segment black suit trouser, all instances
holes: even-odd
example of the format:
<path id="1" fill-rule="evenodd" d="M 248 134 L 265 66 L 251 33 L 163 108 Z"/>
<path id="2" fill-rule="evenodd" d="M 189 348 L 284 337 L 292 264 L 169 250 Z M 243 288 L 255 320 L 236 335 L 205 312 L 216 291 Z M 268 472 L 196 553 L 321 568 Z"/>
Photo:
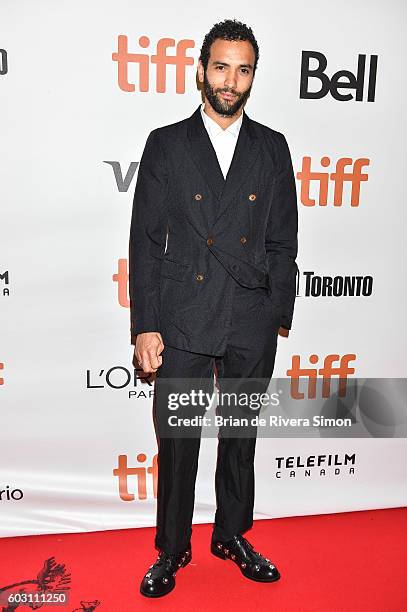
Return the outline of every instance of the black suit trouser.
<path id="1" fill-rule="evenodd" d="M 199 379 L 210 382 L 215 372 L 219 391 L 228 390 L 228 379 L 253 378 L 267 380 L 264 392 L 273 373 L 277 343 L 279 320 L 267 290 L 262 288 L 249 289 L 235 283 L 227 346 L 223 355 L 210 355 L 186 351 L 166 345 L 162 354 L 163 362 L 157 373 L 154 404 L 155 423 L 163 413 L 168 414 L 168 392 L 159 386 L 162 379 Z M 200 437 L 162 437 L 158 436 L 158 471 L 156 547 L 169 553 L 181 552 L 186 548 L 191 538 Z M 217 462 L 215 478 L 216 502 L 217 506 L 214 527 L 214 537 L 224 541 L 252 527 L 254 500 L 254 461 L 256 441 L 256 431 L 249 437 L 238 437 L 222 436 L 219 429 Z"/>

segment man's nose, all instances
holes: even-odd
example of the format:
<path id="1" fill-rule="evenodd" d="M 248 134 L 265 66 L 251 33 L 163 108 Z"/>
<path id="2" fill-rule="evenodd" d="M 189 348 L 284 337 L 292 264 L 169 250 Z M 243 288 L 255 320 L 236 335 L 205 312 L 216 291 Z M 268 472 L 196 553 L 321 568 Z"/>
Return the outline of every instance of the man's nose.
<path id="1" fill-rule="evenodd" d="M 230 89 L 236 89 L 237 83 L 237 79 L 236 74 L 234 71 L 230 71 L 226 74 L 225 79 L 225 87 L 227 87 Z"/>

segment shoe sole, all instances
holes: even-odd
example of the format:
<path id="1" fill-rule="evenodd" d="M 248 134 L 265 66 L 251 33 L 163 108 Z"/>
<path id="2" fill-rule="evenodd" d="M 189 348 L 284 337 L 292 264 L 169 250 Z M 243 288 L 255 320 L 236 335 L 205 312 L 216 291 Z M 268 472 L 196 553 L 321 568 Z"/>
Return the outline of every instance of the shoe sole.
<path id="1" fill-rule="evenodd" d="M 143 592 L 140 587 L 140 592 L 144 597 L 153 598 L 158 598 L 163 597 L 169 594 L 175 588 L 176 584 L 174 581 L 174 584 L 169 590 L 164 593 L 160 594 L 148 594 Z M 177 572 L 182 568 L 189 564 L 190 563 L 192 559 L 192 555 L 189 555 L 188 560 L 182 563 L 180 567 L 178 568 Z"/>
<path id="2" fill-rule="evenodd" d="M 239 563 L 237 563 L 232 559 L 216 549 L 211 549 L 211 553 L 215 556 L 221 559 L 226 561 L 230 560 L 238 567 L 244 577 L 251 580 L 258 582 L 267 583 L 271 583 L 276 581 L 281 578 L 280 572 L 275 578 L 271 579 L 262 579 L 256 578 L 250 575 L 247 575 L 241 567 Z"/>

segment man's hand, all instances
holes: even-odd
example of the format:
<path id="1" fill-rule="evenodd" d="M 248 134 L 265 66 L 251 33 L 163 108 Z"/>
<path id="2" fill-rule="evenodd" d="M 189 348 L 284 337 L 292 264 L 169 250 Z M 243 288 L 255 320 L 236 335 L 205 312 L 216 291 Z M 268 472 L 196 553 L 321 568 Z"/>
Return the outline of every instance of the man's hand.
<path id="1" fill-rule="evenodd" d="M 279 335 L 283 337 L 288 337 L 289 335 L 289 330 L 287 328 L 283 327 L 280 326 L 278 332 Z"/>
<path id="2" fill-rule="evenodd" d="M 148 332 L 144 333 L 137 334 L 135 349 L 134 353 L 139 364 L 145 373 L 151 373 L 156 372 L 158 368 L 162 365 L 162 359 L 161 354 L 164 348 L 163 341 L 160 332 Z"/>

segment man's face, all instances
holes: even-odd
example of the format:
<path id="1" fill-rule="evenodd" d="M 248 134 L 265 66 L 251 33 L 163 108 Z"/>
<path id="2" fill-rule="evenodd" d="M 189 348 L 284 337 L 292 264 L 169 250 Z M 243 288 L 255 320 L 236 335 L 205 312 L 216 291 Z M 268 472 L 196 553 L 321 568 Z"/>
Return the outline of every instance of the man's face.
<path id="1" fill-rule="evenodd" d="M 198 65 L 198 73 L 199 81 L 204 83 L 205 96 L 216 113 L 225 116 L 233 116 L 244 105 L 250 94 L 254 74 L 253 70 L 255 58 L 254 49 L 249 41 L 230 41 L 218 39 L 211 45 L 207 70 L 205 71 L 200 61 Z"/>

